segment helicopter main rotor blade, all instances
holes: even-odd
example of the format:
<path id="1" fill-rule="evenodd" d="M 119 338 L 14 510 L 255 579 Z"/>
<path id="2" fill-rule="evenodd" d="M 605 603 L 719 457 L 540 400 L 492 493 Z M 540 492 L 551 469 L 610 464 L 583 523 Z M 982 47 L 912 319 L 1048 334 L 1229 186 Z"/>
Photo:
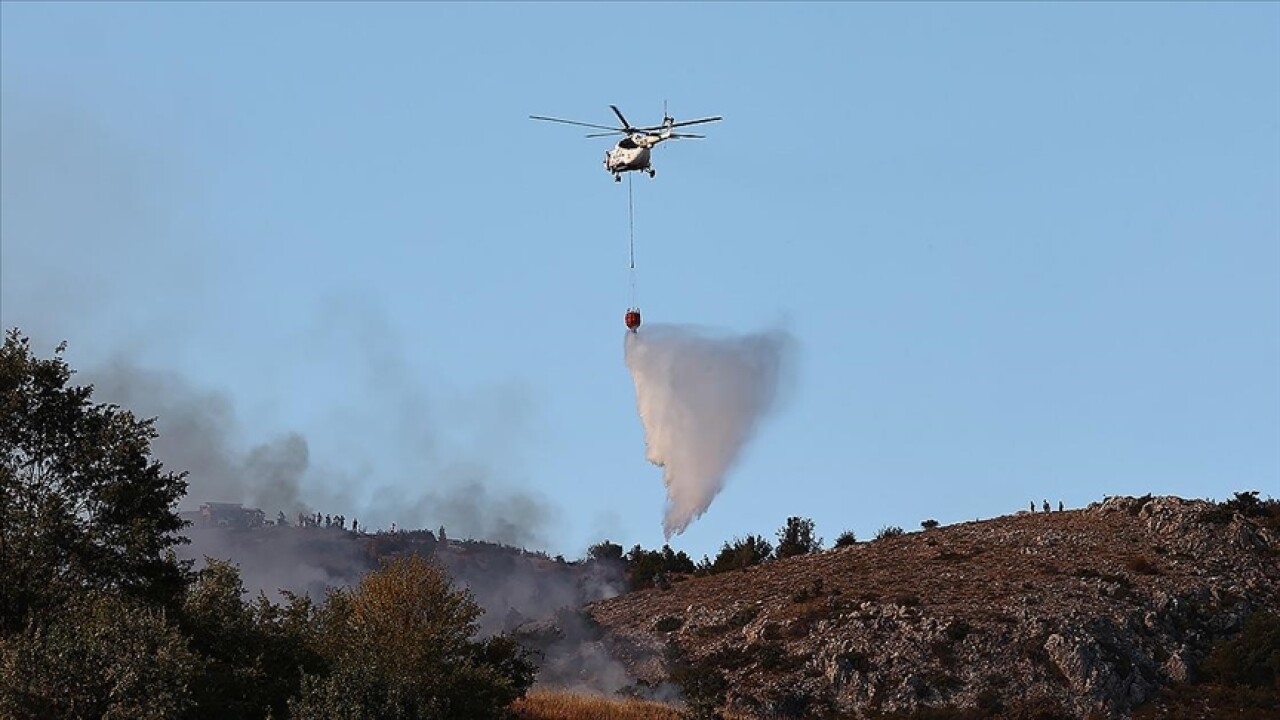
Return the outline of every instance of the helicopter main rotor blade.
<path id="1" fill-rule="evenodd" d="M 679 133 L 672 133 L 668 135 L 669 138 L 686 139 L 705 139 L 705 136 L 697 134 Z"/>
<path id="2" fill-rule="evenodd" d="M 610 105 L 610 107 L 617 116 L 621 122 L 625 130 L 629 131 L 634 130 L 630 124 L 625 118 L 616 105 Z"/>
<path id="3" fill-rule="evenodd" d="M 678 122 L 673 123 L 668 127 L 680 127 L 692 125 L 719 121 L 723 119 L 720 115 L 715 117 L 711 117 L 694 120 Z"/>
<path id="4" fill-rule="evenodd" d="M 627 132 L 626 128 L 616 128 L 600 125 L 542 116 L 536 116 L 530 115 L 531 120 L 532 119 L 586 127 L 611 131 L 612 132 Z"/>
<path id="5" fill-rule="evenodd" d="M 610 136 L 615 135 L 627 135 L 628 133 L 623 130 L 616 130 L 608 132 L 587 134 L 585 137 L 588 138 L 593 138 Z"/>

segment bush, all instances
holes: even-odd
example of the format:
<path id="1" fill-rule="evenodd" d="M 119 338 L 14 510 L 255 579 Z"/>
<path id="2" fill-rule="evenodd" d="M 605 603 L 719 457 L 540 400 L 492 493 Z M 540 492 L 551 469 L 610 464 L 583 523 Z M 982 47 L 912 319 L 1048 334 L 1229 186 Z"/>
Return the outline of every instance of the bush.
<path id="1" fill-rule="evenodd" d="M 1232 499 L 1220 503 L 1218 508 L 1220 512 L 1215 515 L 1211 510 L 1209 519 L 1224 523 L 1229 522 L 1232 514 L 1237 513 L 1273 530 L 1280 531 L 1280 500 L 1272 499 L 1260 500 L 1258 491 L 1236 492 Z"/>
<path id="2" fill-rule="evenodd" d="M 659 619 L 655 624 L 655 630 L 661 632 L 671 632 L 679 629 L 683 624 L 683 619 L 677 616 L 666 616 Z"/>
<path id="3" fill-rule="evenodd" d="M 934 519 L 926 519 L 920 523 L 922 529 L 926 530 L 930 530 L 939 527 L 939 522 Z"/>
<path id="4" fill-rule="evenodd" d="M 690 720 L 719 720 L 721 716 L 719 709 L 724 703 L 729 684 L 723 675 L 711 662 L 694 660 L 686 656 L 679 644 L 673 641 L 666 646 L 666 661 L 669 679 L 680 688 L 686 704 L 684 716 Z"/>
<path id="5" fill-rule="evenodd" d="M 838 548 L 851 546 L 856 544 L 857 540 L 853 531 L 849 530 L 845 530 L 836 538 L 834 546 Z"/>
<path id="6" fill-rule="evenodd" d="M 885 526 L 880 528 L 875 535 L 876 540 L 901 536 L 905 534 L 905 532 L 900 526 Z"/>
<path id="7" fill-rule="evenodd" d="M 1280 692 L 1280 617 L 1266 612 L 1256 612 L 1250 616 L 1237 636 L 1218 645 L 1203 662 L 1202 669 L 1208 677 L 1221 684 L 1250 686 L 1259 688 L 1271 687 Z"/>
<path id="8" fill-rule="evenodd" d="M 1126 562 L 1126 567 L 1131 571 L 1137 574 L 1144 575 L 1158 575 L 1162 573 L 1157 566 L 1145 557 L 1139 556 L 1130 557 Z"/>
<path id="9" fill-rule="evenodd" d="M 757 618 L 760 612 L 760 606 L 747 606 L 737 610 L 729 617 L 728 622 L 729 627 L 734 628 L 739 628 L 748 624 Z"/>
<path id="10" fill-rule="evenodd" d="M 1232 499 L 1219 503 L 1222 507 L 1240 514 L 1245 517 L 1259 517 L 1266 514 L 1266 504 L 1259 499 L 1259 491 L 1248 491 L 1244 492 L 1236 492 Z"/>

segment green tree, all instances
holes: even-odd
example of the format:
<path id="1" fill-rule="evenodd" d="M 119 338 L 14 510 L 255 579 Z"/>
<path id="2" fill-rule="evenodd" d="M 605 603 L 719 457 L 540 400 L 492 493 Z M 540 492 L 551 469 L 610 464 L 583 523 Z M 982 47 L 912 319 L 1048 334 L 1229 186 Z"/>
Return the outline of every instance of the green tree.
<path id="1" fill-rule="evenodd" d="M 793 517 L 788 518 L 783 527 L 777 531 L 778 544 L 776 550 L 776 557 L 785 558 L 815 552 L 821 549 L 822 539 L 814 536 L 814 521 L 808 518 Z"/>
<path id="2" fill-rule="evenodd" d="M 196 699 L 191 689 L 201 681 L 200 662 L 178 630 L 167 622 L 165 613 L 112 593 L 89 591 L 63 604 L 59 617 L 38 626 L 33 623 L 21 632 L 0 638 L 0 717 L 12 720 L 126 718 L 143 720 L 182 717 L 194 709 Z"/>
<path id="3" fill-rule="evenodd" d="M 503 716 L 508 705 L 532 684 L 534 669 L 518 646 L 502 636 L 475 642 L 476 620 L 482 612 L 466 591 L 454 589 L 444 569 L 415 555 L 396 559 L 364 577 L 356 588 L 333 590 L 317 614 L 316 649 L 329 665 L 327 673 L 308 673 L 303 679 L 300 697 L 288 704 L 293 718 L 366 718 L 401 719 L 494 718 Z"/>
<path id="4" fill-rule="evenodd" d="M 934 519 L 927 519 L 923 521 L 922 520 L 921 525 L 922 529 L 927 530 L 935 529 L 939 526 L 939 522 Z"/>
<path id="5" fill-rule="evenodd" d="M 286 717 L 288 698 L 298 693 L 303 672 L 319 672 L 323 667 L 323 659 L 309 646 L 312 637 L 314 608 L 309 598 L 286 594 L 284 604 L 274 604 L 261 594 L 251 603 L 245 601 L 245 591 L 236 567 L 224 561 L 209 560 L 184 598 L 182 624 L 191 639 L 192 646 L 201 656 L 201 680 L 195 688 L 198 718 L 243 718 Z"/>
<path id="6" fill-rule="evenodd" d="M 587 555 L 588 559 L 599 562 L 621 562 L 623 558 L 623 547 L 608 540 L 605 540 L 589 547 Z"/>
<path id="7" fill-rule="evenodd" d="M 0 354 L 0 579 L 0 635 L 19 632 L 31 622 L 46 623 L 74 597 L 91 590 L 117 591 L 142 601 L 175 608 L 186 582 L 186 573 L 170 549 L 183 540 L 175 534 L 184 525 L 176 513 L 176 503 L 186 490 L 184 475 L 167 472 L 150 455 L 150 441 L 156 436 L 152 420 L 140 420 L 117 406 L 91 402 L 92 387 L 69 385 L 73 372 L 62 358 L 62 344 L 48 360 L 35 357 L 26 338 L 15 329 L 7 333 Z"/>
<path id="8" fill-rule="evenodd" d="M 840 548 L 854 545 L 857 541 L 855 533 L 850 530 L 845 530 L 835 539 L 834 547 Z"/>
<path id="9" fill-rule="evenodd" d="M 693 574 L 696 568 L 691 558 L 683 551 L 675 551 L 668 545 L 664 545 L 661 551 L 645 550 L 638 543 L 626 555 L 627 576 L 629 587 L 633 590 L 648 588 L 660 584 L 672 574 Z"/>
<path id="10" fill-rule="evenodd" d="M 761 536 L 749 534 L 744 538 L 735 538 L 732 542 L 724 542 L 715 559 L 708 564 L 705 559 L 698 569 L 702 572 L 708 574 L 714 574 L 741 569 L 758 564 L 769 558 L 773 549 L 770 542 Z"/>
<path id="11" fill-rule="evenodd" d="M 674 551 L 669 545 L 665 544 L 662 549 L 663 568 L 666 573 L 679 573 L 690 574 L 694 572 L 695 566 L 691 558 L 683 551 Z"/>

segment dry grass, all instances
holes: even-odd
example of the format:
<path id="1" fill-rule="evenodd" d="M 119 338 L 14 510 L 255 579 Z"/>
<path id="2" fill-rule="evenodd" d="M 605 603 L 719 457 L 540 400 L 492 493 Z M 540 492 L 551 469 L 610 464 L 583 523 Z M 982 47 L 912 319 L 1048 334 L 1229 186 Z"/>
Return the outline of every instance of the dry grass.
<path id="1" fill-rule="evenodd" d="M 594 695 L 579 694 L 563 691 L 534 690 L 513 705 L 518 720 L 679 720 L 680 714 L 677 708 L 660 703 L 633 699 L 617 699 Z"/>

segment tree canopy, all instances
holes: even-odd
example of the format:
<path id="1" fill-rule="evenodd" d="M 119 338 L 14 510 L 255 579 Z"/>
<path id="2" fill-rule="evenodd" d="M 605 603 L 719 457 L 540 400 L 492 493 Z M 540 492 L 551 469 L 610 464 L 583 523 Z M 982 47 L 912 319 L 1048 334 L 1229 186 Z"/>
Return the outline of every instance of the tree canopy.
<path id="1" fill-rule="evenodd" d="M 185 474 L 166 471 L 150 454 L 154 425 L 117 406 L 92 402 L 92 386 L 75 386 L 61 346 L 47 360 L 35 356 L 27 339 L 12 329 L 0 350 L 0 717 L 22 720 L 50 717 L 79 718 L 499 718 L 532 683 L 534 668 L 523 650 L 506 636 L 477 639 L 479 608 L 467 592 L 454 588 L 443 568 L 417 556 L 402 557 L 365 576 L 355 588 L 333 590 L 321 603 L 287 594 L 283 605 L 261 596 L 249 601 L 235 566 L 208 559 L 199 573 L 174 558 L 183 524 L 175 509 L 186 489 Z"/>
<path id="2" fill-rule="evenodd" d="M 118 591 L 132 597 L 174 608 L 185 582 L 184 569 L 167 550 L 184 540 L 176 533 L 183 526 L 175 505 L 186 490 L 185 475 L 165 471 L 150 455 L 150 442 L 156 435 L 152 420 L 141 420 L 118 406 L 91 402 L 92 386 L 71 385 L 73 372 L 62 358 L 62 344 L 48 360 L 34 356 L 28 339 L 11 329 L 0 352 L 0 578 L 0 628 L 11 633 L 30 621 L 54 616 L 62 605 L 90 591 Z"/>
<path id="3" fill-rule="evenodd" d="M 814 523 L 812 519 L 792 516 L 788 518 L 783 526 L 777 531 L 778 544 L 776 550 L 776 555 L 779 559 L 815 552 L 821 549 L 822 539 L 814 535 Z"/>

